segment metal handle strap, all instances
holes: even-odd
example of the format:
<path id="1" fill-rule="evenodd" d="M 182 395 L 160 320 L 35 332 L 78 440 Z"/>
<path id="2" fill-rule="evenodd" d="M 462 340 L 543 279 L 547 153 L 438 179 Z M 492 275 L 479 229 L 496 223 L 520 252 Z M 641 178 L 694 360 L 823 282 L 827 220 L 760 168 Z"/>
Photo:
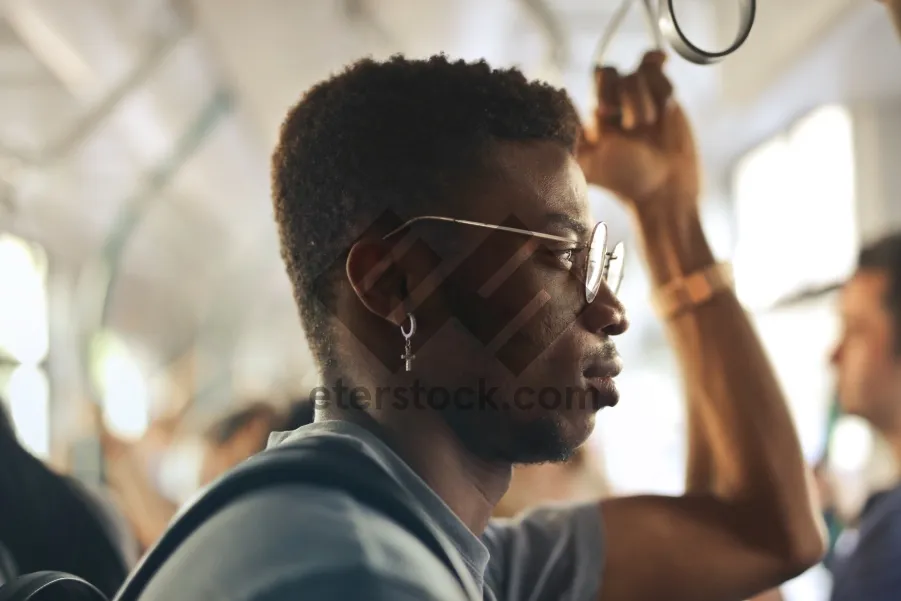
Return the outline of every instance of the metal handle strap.
<path id="1" fill-rule="evenodd" d="M 680 26 L 675 13 L 674 0 L 667 0 L 666 10 L 660 11 L 659 20 L 659 27 L 663 36 L 680 56 L 693 63 L 701 65 L 707 65 L 719 62 L 739 49 L 747 39 L 752 29 L 756 14 L 756 0 L 739 0 L 740 21 L 737 34 L 730 45 L 724 50 L 717 52 L 712 52 L 701 49 L 690 41 Z"/>
<path id="2" fill-rule="evenodd" d="M 701 65 L 715 64 L 733 53 L 745 43 L 752 29 L 756 14 L 756 0 L 739 0 L 740 21 L 737 34 L 730 45 L 724 50 L 716 52 L 703 50 L 690 41 L 680 25 L 675 12 L 675 0 L 664 0 L 659 0 L 656 6 L 654 0 L 642 0 L 649 31 L 654 41 L 654 48 L 661 51 L 667 42 L 678 55 L 690 62 Z M 595 55 L 596 64 L 603 65 L 607 50 L 626 17 L 635 0 L 623 0 L 611 18 L 598 44 Z"/>

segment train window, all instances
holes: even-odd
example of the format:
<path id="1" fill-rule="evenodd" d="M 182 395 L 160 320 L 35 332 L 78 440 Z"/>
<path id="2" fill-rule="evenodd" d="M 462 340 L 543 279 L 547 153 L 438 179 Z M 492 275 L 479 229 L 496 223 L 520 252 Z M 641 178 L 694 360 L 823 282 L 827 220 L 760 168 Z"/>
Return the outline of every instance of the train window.
<path id="1" fill-rule="evenodd" d="M 49 384 L 46 374 L 38 365 L 20 364 L 10 369 L 6 369 L 4 374 L 0 375 L 0 381 L 10 416 L 15 426 L 17 435 L 23 446 L 36 456 L 46 460 L 49 456 L 50 450 L 49 406 L 50 396 Z"/>
<path id="2" fill-rule="evenodd" d="M 94 379 L 102 397 L 104 420 L 111 433 L 126 439 L 139 439 L 149 426 L 150 414 L 149 402 L 150 398 L 147 382 L 139 362 L 127 345 L 114 335 L 108 333 L 99 337 L 94 348 Z"/>
<path id="3" fill-rule="evenodd" d="M 733 261 L 737 293 L 744 303 L 752 309 L 760 309 L 804 288 L 830 283 L 842 279 L 853 267 L 858 245 L 855 209 L 855 175 L 851 115 L 844 107 L 826 106 L 816 110 L 800 121 L 789 131 L 765 143 L 748 154 L 739 164 L 734 176 L 734 193 L 737 229 L 737 244 Z"/>
<path id="4" fill-rule="evenodd" d="M 6 234 L 0 234 L 0 353 L 6 360 L 17 364 L 36 365 L 44 361 L 49 351 L 48 318 L 46 286 L 46 266 L 40 249 L 19 238 Z"/>
<path id="5" fill-rule="evenodd" d="M 10 234 L 0 234 L 0 392 L 8 404 L 8 409 L 21 443 L 38 457 L 48 458 L 50 449 L 50 427 L 49 412 L 50 394 L 48 380 L 42 366 L 49 352 L 49 333 L 46 280 L 46 259 L 40 248 Z"/>

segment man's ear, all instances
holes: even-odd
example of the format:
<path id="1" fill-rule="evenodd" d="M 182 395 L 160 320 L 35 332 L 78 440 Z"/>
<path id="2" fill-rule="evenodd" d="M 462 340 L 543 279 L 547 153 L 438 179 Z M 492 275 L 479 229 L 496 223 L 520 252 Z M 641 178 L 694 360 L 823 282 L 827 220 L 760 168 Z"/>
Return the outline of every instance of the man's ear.
<path id="1" fill-rule="evenodd" d="M 406 295 L 406 275 L 395 262 L 390 246 L 378 241 L 360 241 L 352 247 L 348 255 L 346 266 L 347 277 L 355 293 L 364 306 L 372 313 L 398 326 L 402 323 L 405 318 L 403 303 Z"/>

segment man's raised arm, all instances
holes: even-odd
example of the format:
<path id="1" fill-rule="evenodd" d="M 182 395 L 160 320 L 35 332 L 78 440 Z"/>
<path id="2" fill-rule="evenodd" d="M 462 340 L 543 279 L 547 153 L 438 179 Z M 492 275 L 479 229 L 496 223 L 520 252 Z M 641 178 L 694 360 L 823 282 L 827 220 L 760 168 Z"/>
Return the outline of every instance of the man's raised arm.
<path id="1" fill-rule="evenodd" d="M 607 543 L 601 598 L 621 601 L 627 599 L 663 599 L 693 601 L 738 601 L 777 585 L 817 563 L 824 551 L 823 534 L 799 443 L 783 394 L 752 326 L 732 291 L 711 278 L 706 286 L 714 291 L 708 298 L 675 304 L 679 312 L 665 323 L 681 365 L 694 416 L 709 434 L 710 456 L 709 477 L 698 478 L 686 495 L 676 498 L 647 496 L 613 499 L 601 503 Z M 672 89 L 662 71 L 663 55 L 650 52 L 635 75 L 621 78 L 613 69 L 599 71 L 598 129 L 581 146 L 578 158 L 589 182 L 609 189 L 622 198 L 634 216 L 654 288 L 676 287 L 692 274 L 713 273 L 715 259 L 702 230 L 698 207 L 699 181 L 696 151 L 688 122 L 671 95 Z"/>

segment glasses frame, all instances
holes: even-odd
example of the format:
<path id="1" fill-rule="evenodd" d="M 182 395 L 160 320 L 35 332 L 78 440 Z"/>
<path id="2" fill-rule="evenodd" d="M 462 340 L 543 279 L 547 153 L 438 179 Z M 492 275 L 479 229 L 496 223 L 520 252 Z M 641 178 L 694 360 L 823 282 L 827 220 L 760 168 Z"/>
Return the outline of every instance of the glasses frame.
<path id="1" fill-rule="evenodd" d="M 563 237 L 535 231 L 462 219 L 439 216 L 420 216 L 411 219 L 384 235 L 382 239 L 386 240 L 416 223 L 424 221 L 436 221 L 453 223 L 524 235 L 573 245 L 575 241 L 570 238 Z M 590 261 L 586 258 L 583 276 L 583 289 L 586 303 L 591 304 L 595 299 L 602 283 L 605 283 L 613 253 L 608 251 L 608 230 L 605 222 L 598 222 L 593 228 L 587 244 L 580 244 L 567 250 L 579 251 L 586 250 L 590 253 L 591 242 L 598 228 L 603 227 L 605 231 L 605 237 L 603 254 L 604 262 L 601 268 L 601 276 L 593 290 L 589 289 L 588 282 L 588 270 Z M 612 292 L 616 294 L 618 290 Z"/>

